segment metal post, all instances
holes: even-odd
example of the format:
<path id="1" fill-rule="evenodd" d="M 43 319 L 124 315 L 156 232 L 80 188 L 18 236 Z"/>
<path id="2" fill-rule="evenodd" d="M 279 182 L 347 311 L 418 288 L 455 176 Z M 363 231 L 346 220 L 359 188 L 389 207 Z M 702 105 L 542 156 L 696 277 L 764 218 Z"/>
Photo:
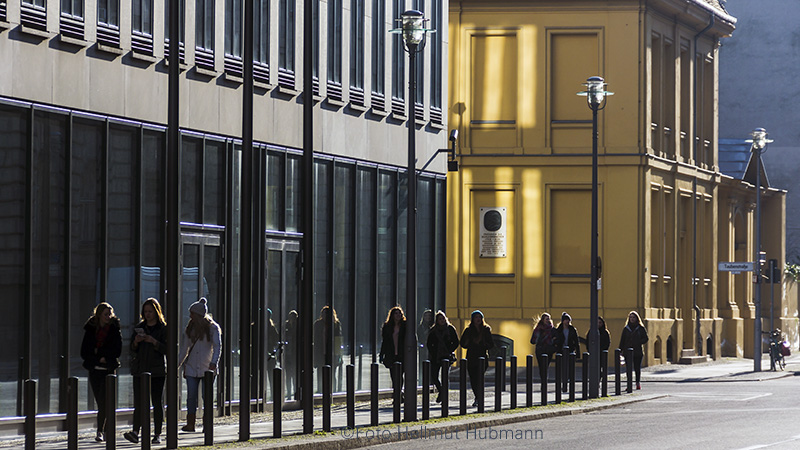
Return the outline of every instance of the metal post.
<path id="1" fill-rule="evenodd" d="M 117 402 L 116 393 L 117 376 L 109 373 L 106 377 L 105 395 L 106 397 L 106 420 L 104 430 L 104 435 L 107 450 L 114 450 L 116 447 L 116 406 Z"/>
<path id="2" fill-rule="evenodd" d="M 762 271 L 760 263 L 761 239 L 761 175 L 760 177 L 761 150 L 760 146 L 754 144 L 753 149 L 755 160 L 756 186 L 756 203 L 755 238 L 754 260 L 756 267 L 754 268 L 755 296 L 754 345 L 754 371 L 757 372 L 761 371 L 762 348 L 762 339 L 761 290 L 762 282 L 761 277 Z"/>
<path id="3" fill-rule="evenodd" d="M 582 400 L 588 399 L 588 387 L 589 381 L 588 377 L 589 367 L 589 355 L 588 351 L 583 353 L 582 374 Z"/>
<path id="4" fill-rule="evenodd" d="M 540 378 L 540 385 L 541 405 L 546 407 L 547 403 L 547 395 L 548 371 L 547 369 L 549 365 L 549 355 L 545 354 L 539 355 L 539 360 L 540 368 L 545 368 L 540 371 L 544 374 Z"/>
<path id="5" fill-rule="evenodd" d="M 555 386 L 555 403 L 560 404 L 562 400 L 563 364 L 563 353 L 557 353 L 555 359 L 555 371 L 556 375 Z"/>
<path id="6" fill-rule="evenodd" d="M 332 369 L 330 365 L 324 365 L 322 368 L 322 406 L 322 423 L 323 431 L 327 432 L 331 432 L 331 414 L 332 392 Z"/>
<path id="7" fill-rule="evenodd" d="M 373 426 L 377 426 L 379 422 L 378 390 L 379 380 L 378 374 L 379 364 L 375 362 L 371 364 L 370 396 L 371 419 L 370 424 Z"/>
<path id="8" fill-rule="evenodd" d="M 615 395 L 621 395 L 621 348 L 617 348 L 615 351 Z"/>
<path id="9" fill-rule="evenodd" d="M 569 380 L 569 402 L 574 402 L 575 400 L 576 383 L 575 379 L 576 371 L 576 355 L 573 351 L 569 355 L 568 360 L 569 368 L 568 366 Z"/>
<path id="10" fill-rule="evenodd" d="M 449 413 L 449 376 L 450 360 L 444 359 L 441 363 L 441 385 L 442 387 L 440 392 L 441 404 L 441 417 L 448 417 Z"/>
<path id="11" fill-rule="evenodd" d="M 602 392 L 602 396 L 607 398 L 608 394 L 608 354 L 609 356 L 608 350 L 603 350 L 601 354 L 601 358 L 602 378 L 601 382 Z"/>
<path id="12" fill-rule="evenodd" d="M 515 354 L 510 357 L 510 396 L 511 394 L 510 403 L 510 409 L 517 409 L 517 384 L 518 380 L 517 367 L 517 358 Z"/>
<path id="13" fill-rule="evenodd" d="M 140 435 L 141 441 L 141 446 L 142 450 L 150 450 L 151 446 L 150 435 L 151 437 L 150 416 L 150 404 L 151 382 L 151 373 L 147 372 L 139 374 L 140 390 L 140 398 L 133 400 L 139 403 L 141 427 Z M 136 377 L 134 377 L 134 382 L 136 382 Z"/>
<path id="14" fill-rule="evenodd" d="M 501 346 L 500 349 L 501 349 L 502 367 L 500 378 L 501 382 L 500 383 L 500 387 L 501 391 L 505 391 L 506 381 L 506 375 L 505 370 L 506 364 L 507 346 Z"/>
<path id="15" fill-rule="evenodd" d="M 355 428 L 355 366 L 351 364 L 346 366 L 346 383 L 347 397 L 346 401 L 347 417 L 347 428 L 351 429 Z"/>
<path id="16" fill-rule="evenodd" d="M 499 356 L 495 358 L 495 411 L 498 412 L 502 409 L 502 374 L 504 370 L 504 362 L 503 358 Z"/>
<path id="17" fill-rule="evenodd" d="M 24 381 L 24 389 L 25 433 L 25 450 L 33 450 L 35 447 L 36 425 L 36 380 L 29 379 Z"/>
<path id="18" fill-rule="evenodd" d="M 204 441 L 204 445 L 208 446 L 213 445 L 214 433 L 214 408 L 213 404 L 214 394 L 214 372 L 209 370 L 204 372 L 203 389 L 203 419 Z M 275 392 L 273 389 L 273 397 Z"/>
<path id="19" fill-rule="evenodd" d="M 398 361 L 394 363 L 392 368 L 393 372 L 393 419 L 394 423 L 399 423 L 401 420 L 402 386 L 401 379 L 401 375 L 403 368 L 403 364 Z"/>
<path id="20" fill-rule="evenodd" d="M 626 361 L 627 377 L 627 384 L 626 393 L 632 393 L 633 389 L 633 348 L 627 348 L 625 356 Z"/>
<path id="21" fill-rule="evenodd" d="M 485 357 L 480 357 L 479 360 L 478 380 L 470 380 L 473 381 L 477 381 L 477 389 L 473 389 L 476 392 L 477 410 L 478 413 L 485 413 L 485 371 L 487 362 Z"/>
<path id="22" fill-rule="evenodd" d="M 774 288 L 775 280 L 773 276 L 776 271 L 777 259 L 769 259 L 769 273 L 768 278 L 770 282 L 770 331 L 775 330 L 774 321 Z"/>
<path id="23" fill-rule="evenodd" d="M 526 355 L 526 400 L 525 407 L 532 407 L 533 403 L 533 373 L 534 375 L 533 366 L 533 355 Z"/>
<path id="24" fill-rule="evenodd" d="M 73 376 L 68 379 L 68 392 L 67 415 L 68 446 L 68 450 L 78 450 L 78 378 Z"/>
<path id="25" fill-rule="evenodd" d="M 459 413 L 462 415 L 466 415 L 467 411 L 467 359 L 461 359 L 459 363 L 459 404 L 460 408 Z"/>
<path id="26" fill-rule="evenodd" d="M 416 187 L 415 122 L 416 75 L 416 59 L 417 45 L 408 43 L 409 63 L 408 134 L 407 195 L 408 202 L 407 209 L 407 237 L 406 304 L 407 328 L 405 336 L 406 344 L 404 361 L 405 369 L 405 383 L 409 388 L 409 394 L 405 399 L 405 418 L 407 422 L 416 421 L 416 395 L 410 395 L 416 392 L 417 369 L 416 314 L 416 299 L 417 295 L 416 276 L 416 228 L 417 204 Z"/>
<path id="27" fill-rule="evenodd" d="M 273 379 L 272 383 L 273 389 L 273 438 L 282 438 L 282 410 L 284 401 L 282 369 L 283 368 L 277 367 L 273 369 Z"/>
<path id="28" fill-rule="evenodd" d="M 591 206 L 591 262 L 590 301 L 590 331 L 589 335 L 590 371 L 589 377 L 590 381 L 589 398 L 598 398 L 599 368 L 599 353 L 600 349 L 599 340 L 598 319 L 599 315 L 598 308 L 599 253 L 598 248 L 598 112 L 599 104 L 591 103 L 593 128 L 592 137 L 592 183 Z"/>
<path id="29" fill-rule="evenodd" d="M 362 390 L 363 361 L 363 346 L 359 344 L 358 349 L 358 364 L 357 385 L 357 389 Z"/>
<path id="30" fill-rule="evenodd" d="M 430 416 L 430 361 L 425 359 L 422 363 L 422 420 L 428 420 Z"/>

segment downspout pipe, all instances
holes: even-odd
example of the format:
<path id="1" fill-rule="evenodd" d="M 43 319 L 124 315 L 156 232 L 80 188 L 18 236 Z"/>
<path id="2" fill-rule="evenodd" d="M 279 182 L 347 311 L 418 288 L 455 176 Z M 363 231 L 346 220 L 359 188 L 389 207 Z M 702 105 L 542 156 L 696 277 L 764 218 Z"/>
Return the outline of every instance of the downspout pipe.
<path id="1" fill-rule="evenodd" d="M 697 275 L 697 175 L 695 174 L 692 184 L 693 186 L 693 232 L 692 255 L 692 302 L 695 315 L 695 346 L 698 355 L 702 355 L 702 338 L 700 332 L 701 311 L 697 303 L 697 285 L 699 281 Z M 692 138 L 694 141 L 694 157 L 695 167 L 699 164 L 698 153 L 699 155 L 700 140 L 697 135 L 698 123 L 698 64 L 696 59 L 698 43 L 698 39 L 710 29 L 712 28 L 715 22 L 715 17 L 712 12 L 708 25 L 694 36 L 693 41 L 694 64 L 693 77 L 693 106 L 694 110 L 692 126 Z"/>

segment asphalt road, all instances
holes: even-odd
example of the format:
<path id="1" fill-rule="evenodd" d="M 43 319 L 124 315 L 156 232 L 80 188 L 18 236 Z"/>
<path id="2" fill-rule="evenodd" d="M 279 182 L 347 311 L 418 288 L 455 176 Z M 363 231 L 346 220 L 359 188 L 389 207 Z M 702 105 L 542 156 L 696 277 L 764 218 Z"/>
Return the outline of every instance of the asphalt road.
<path id="1" fill-rule="evenodd" d="M 423 437 L 407 441 L 375 446 L 380 448 L 390 444 L 393 449 L 435 449 L 439 450 L 472 448 L 513 449 L 519 448 L 578 449 L 630 449 L 635 450 L 662 449 L 800 449 L 800 403 L 797 396 L 799 379 L 794 376 L 769 381 L 648 383 L 643 386 L 646 393 L 665 393 L 667 397 L 591 413 L 540 420 L 505 426 L 475 430 L 465 430 L 449 435 L 425 435 L 425 429 L 414 428 Z"/>

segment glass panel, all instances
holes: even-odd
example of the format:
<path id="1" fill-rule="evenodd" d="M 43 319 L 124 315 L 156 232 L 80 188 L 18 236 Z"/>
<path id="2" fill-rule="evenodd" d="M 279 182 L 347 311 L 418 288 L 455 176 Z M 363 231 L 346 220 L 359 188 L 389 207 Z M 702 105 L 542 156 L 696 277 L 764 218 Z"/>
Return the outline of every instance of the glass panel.
<path id="1" fill-rule="evenodd" d="M 206 141 L 204 166 L 203 219 L 203 223 L 220 225 L 224 224 L 225 214 L 225 143 L 216 141 Z"/>
<path id="2" fill-rule="evenodd" d="M 354 323 L 352 303 L 354 302 L 353 288 L 354 234 L 354 213 L 355 209 L 353 183 L 354 166 L 336 164 L 334 171 L 335 176 L 334 187 L 334 203 L 337 207 L 333 209 L 333 303 L 341 324 L 342 337 L 340 342 L 334 341 L 334 350 L 337 357 L 334 361 L 335 381 L 334 392 L 342 392 L 346 387 L 344 383 L 344 368 L 342 363 L 349 364 L 354 361 L 352 327 Z"/>
<path id="3" fill-rule="evenodd" d="M 376 331 L 376 326 L 374 318 L 377 313 L 375 306 L 375 266 L 376 262 L 375 241 L 375 229 L 376 199 L 375 182 L 376 174 L 374 169 L 359 168 L 357 174 L 356 202 L 359 212 L 356 217 L 356 235 L 358 251 L 356 261 L 356 310 L 353 316 L 360 318 L 359 324 L 368 323 L 364 319 L 369 317 L 370 326 L 356 326 L 356 354 L 357 358 L 356 367 L 357 376 L 356 381 L 356 390 L 369 389 L 370 372 L 370 364 L 374 360 L 368 356 L 375 353 L 372 337 Z"/>
<path id="4" fill-rule="evenodd" d="M 267 174 L 266 193 L 265 221 L 267 230 L 283 230 L 282 218 L 284 209 L 284 186 L 286 185 L 284 181 L 284 154 L 273 151 L 267 152 L 266 170 Z"/>
<path id="5" fill-rule="evenodd" d="M 330 293 L 330 251 L 331 247 L 330 224 L 330 187 L 331 161 L 316 161 L 315 166 L 315 189 L 314 202 L 315 206 L 314 243 L 315 248 L 314 257 L 314 270 L 315 274 L 314 281 L 314 311 L 319 311 L 321 318 L 323 306 L 331 304 Z M 334 345 L 330 339 L 323 339 L 322 322 L 315 322 L 314 345 L 314 366 L 317 370 L 316 385 L 317 392 L 321 392 L 321 366 L 332 361 L 332 356 L 329 352 L 330 348 L 326 349 L 326 345 Z"/>
<path id="6" fill-rule="evenodd" d="M 135 238 L 138 227 L 137 205 L 139 198 L 138 183 L 136 178 L 138 159 L 137 129 L 114 126 L 109 128 L 108 171 L 108 221 L 107 232 L 108 240 L 107 259 L 109 265 L 107 283 L 107 301 L 115 308 L 115 313 L 121 320 L 123 339 L 132 335 L 132 326 L 139 315 L 138 300 L 136 296 L 135 274 L 136 266 L 137 245 Z M 132 389 L 130 385 L 128 346 L 123 344 L 120 361 L 122 365 L 118 374 L 125 374 L 119 380 L 119 407 L 132 407 Z"/>
<path id="7" fill-rule="evenodd" d="M 417 312 L 434 308 L 434 279 L 435 269 L 433 260 L 434 256 L 435 237 L 434 230 L 434 199 L 435 188 L 433 179 L 420 177 L 417 184 L 417 283 Z"/>
<path id="8" fill-rule="evenodd" d="M 302 213 L 301 200 L 302 202 L 301 177 L 301 156 L 289 154 L 287 157 L 285 209 L 285 231 L 294 232 L 298 232 L 301 228 L 302 224 L 301 219 Z"/>
<path id="9" fill-rule="evenodd" d="M 276 366 L 275 351 L 277 343 L 280 339 L 278 330 L 275 323 L 282 315 L 281 305 L 282 301 L 283 259 L 283 252 L 278 250 L 268 250 L 267 255 L 267 281 L 266 279 L 267 309 L 266 320 L 267 320 L 265 357 L 267 360 L 265 377 L 269 385 L 268 400 L 273 401 L 272 382 L 272 374 L 273 370 Z"/>
<path id="10" fill-rule="evenodd" d="M 181 183 L 181 222 L 202 223 L 201 216 L 201 210 L 202 180 L 200 174 L 202 174 L 202 140 L 194 139 L 184 137 L 182 140 L 181 171 L 180 177 Z"/>
<path id="11" fill-rule="evenodd" d="M 201 288 L 200 267 L 199 269 L 200 258 L 200 246 L 192 244 L 183 244 L 182 290 L 182 304 L 180 310 L 180 321 L 179 325 L 180 335 L 180 341 L 187 339 L 185 330 L 189 320 L 189 307 L 201 297 L 200 293 L 206 290 Z M 186 388 L 185 383 L 181 383 L 181 407 L 186 407 Z M 208 305 L 210 311 L 212 306 L 210 301 Z"/>
<path id="12" fill-rule="evenodd" d="M 0 321 L 0 339 L 3 343 L 4 351 L 0 352 L 0 416 L 6 417 L 18 415 L 16 399 L 18 394 L 19 359 L 22 355 L 25 291 L 25 237 L 26 221 L 25 217 L 26 161 L 27 136 L 29 111 L 0 105 L 0 153 L 2 160 L 0 167 L 0 192 L 5 193 L 0 198 L 0 234 L 2 232 L 3 251 L 0 260 L 0 290 L 3 294 L 3 313 L 6 320 Z"/>
<path id="13" fill-rule="evenodd" d="M 221 321 L 224 297 L 222 277 L 221 250 L 219 246 L 203 245 L 203 267 L 202 288 L 205 293 L 204 295 L 208 302 L 209 312 L 221 326 L 225 325 Z M 223 334 L 227 330 L 223 329 Z M 217 387 L 219 393 L 219 384 Z M 215 400 L 215 407 L 217 403 Z"/>
<path id="14" fill-rule="evenodd" d="M 297 385 L 299 374 L 299 350 L 298 346 L 299 332 L 297 310 L 299 306 L 300 286 L 299 252 L 286 252 L 285 271 L 285 287 L 284 308 L 285 316 L 283 341 L 287 342 L 283 357 L 283 366 L 286 380 L 284 390 L 287 399 L 296 399 Z"/>
<path id="15" fill-rule="evenodd" d="M 73 125 L 72 176 L 72 220 L 70 256 L 71 266 L 70 356 L 70 375 L 80 377 L 80 384 L 88 383 L 87 370 L 83 368 L 79 350 L 84 334 L 83 326 L 95 307 L 100 301 L 100 276 L 102 268 L 102 249 L 103 215 L 102 211 L 103 171 L 104 123 L 75 119 Z M 79 396 L 79 410 L 84 411 L 95 408 L 88 403 L 88 396 Z"/>
<path id="16" fill-rule="evenodd" d="M 407 267 L 406 263 L 407 259 L 407 223 L 408 193 L 407 184 L 408 182 L 407 173 L 404 171 L 399 173 L 398 197 L 397 212 L 397 268 L 397 298 L 398 304 L 402 305 L 405 311 L 407 296 L 406 292 L 407 288 L 406 273 Z"/>
<path id="17" fill-rule="evenodd" d="M 240 292 L 239 286 L 241 285 L 239 264 L 231 264 L 232 297 L 226 308 L 230 312 L 227 315 L 229 330 L 223 330 L 223 351 L 227 351 L 226 357 L 230 360 L 228 368 L 224 368 L 226 378 L 225 383 L 226 401 L 239 399 L 239 385 L 238 380 L 240 363 L 239 358 L 240 346 L 239 342 Z M 235 143 L 234 147 L 232 175 L 233 179 L 232 208 L 233 212 L 230 230 L 231 236 L 231 253 L 232 261 L 240 261 L 241 193 L 241 146 Z"/>
<path id="18" fill-rule="evenodd" d="M 163 235 L 165 200 L 164 156 L 165 136 L 163 132 L 145 130 L 143 135 L 142 162 L 143 192 L 144 196 L 141 207 L 143 216 L 141 237 L 142 259 L 140 303 L 152 296 L 162 302 L 161 294 L 162 290 L 160 285 L 165 245 Z"/>
<path id="19" fill-rule="evenodd" d="M 396 256 L 397 196 L 397 180 L 395 172 L 380 171 L 378 179 L 379 183 L 378 187 L 377 244 L 377 328 L 379 331 L 390 308 L 399 303 L 396 291 L 396 274 L 397 260 Z M 380 337 L 378 332 L 376 336 L 378 346 L 380 343 Z"/>
<path id="20" fill-rule="evenodd" d="M 269 64 L 269 29 L 270 22 L 269 9 L 270 0 L 254 0 L 254 61 L 265 64 Z"/>
<path id="21" fill-rule="evenodd" d="M 445 251 L 447 243 L 446 240 L 446 209 L 446 180 L 439 179 L 436 183 L 437 187 L 435 212 L 437 219 L 435 232 L 436 238 L 436 273 L 435 280 L 444 280 L 445 276 Z M 436 287 L 435 300 L 435 310 L 445 310 L 445 283 L 440 281 Z"/>

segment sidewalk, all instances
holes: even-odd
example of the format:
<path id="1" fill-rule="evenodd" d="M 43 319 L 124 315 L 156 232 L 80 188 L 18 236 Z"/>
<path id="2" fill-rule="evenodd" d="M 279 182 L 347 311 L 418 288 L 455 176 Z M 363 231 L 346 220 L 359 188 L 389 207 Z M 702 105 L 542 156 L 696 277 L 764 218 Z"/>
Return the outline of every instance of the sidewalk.
<path id="1" fill-rule="evenodd" d="M 484 414 L 476 414 L 476 408 L 468 407 L 466 416 L 459 416 L 459 390 L 450 390 L 450 418 L 441 419 L 441 406 L 431 402 L 430 421 L 392 424 L 393 413 L 391 400 L 380 400 L 379 405 L 379 427 L 370 427 L 370 402 L 358 402 L 356 406 L 355 429 L 346 429 L 346 408 L 344 404 L 333 405 L 331 415 L 332 433 L 322 433 L 321 407 L 315 408 L 314 434 L 302 435 L 302 411 L 283 411 L 283 437 L 279 439 L 272 438 L 272 413 L 251 413 L 250 442 L 238 444 L 238 415 L 215 418 L 214 440 L 216 448 L 230 447 L 256 449 L 290 448 L 299 450 L 307 448 L 322 449 L 346 449 L 410 439 L 478 439 L 477 430 L 491 431 L 491 427 L 552 417 L 584 413 L 662 397 L 658 394 L 625 393 L 625 380 L 623 375 L 623 395 L 614 397 L 614 375 L 609 380 L 609 397 L 572 403 L 554 404 L 554 391 L 548 391 L 548 405 L 510 410 L 510 395 L 507 390 L 502 394 L 503 411 L 494 413 L 495 399 L 493 386 L 487 386 Z M 753 373 L 753 360 L 728 358 L 696 365 L 662 365 L 644 368 L 642 374 L 642 382 L 687 382 L 760 381 L 795 375 L 793 371 L 800 371 L 800 357 L 788 357 L 786 372 L 769 372 L 769 359 L 761 363 L 763 372 Z M 54 433 L 43 433 L 37 436 L 36 449 L 66 449 L 66 432 Z M 196 433 L 179 433 L 179 447 L 203 447 L 202 427 Z M 95 443 L 93 431 L 85 430 L 80 434 L 79 449 L 105 449 L 106 442 Z M 141 449 L 141 444 L 133 445 L 121 436 L 129 427 L 117 429 L 117 449 Z M 0 440 L 0 447 L 24 448 L 24 438 Z M 523 383 L 519 388 L 517 406 L 524 406 L 526 397 Z M 538 386 L 534 386 L 534 405 L 538 404 L 540 397 Z M 166 438 L 162 435 L 162 444 L 152 445 L 154 449 L 165 448 Z M 535 437 L 536 425 L 531 423 L 530 431 Z M 417 418 L 423 417 L 419 406 Z M 471 392 L 467 404 L 472 405 Z M 564 394 L 562 399 L 566 402 L 568 395 Z M 577 393 L 575 398 L 580 399 L 582 394 Z M 580 382 L 575 388 L 580 391 Z M 421 395 L 417 402 L 421 406 Z"/>

